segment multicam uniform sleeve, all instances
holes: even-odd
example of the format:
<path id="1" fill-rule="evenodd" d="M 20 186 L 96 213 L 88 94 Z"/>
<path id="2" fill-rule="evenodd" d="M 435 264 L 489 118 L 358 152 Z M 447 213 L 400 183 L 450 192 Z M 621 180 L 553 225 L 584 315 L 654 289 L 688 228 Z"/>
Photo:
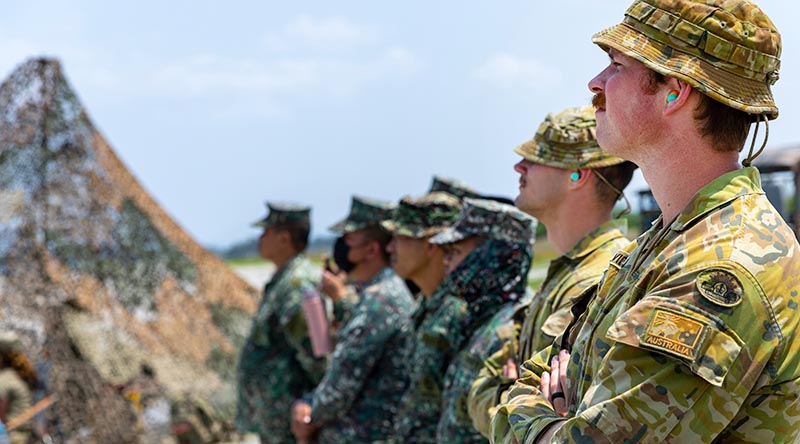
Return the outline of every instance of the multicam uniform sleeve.
<path id="1" fill-rule="evenodd" d="M 797 418 L 796 380 L 780 380 L 783 367 L 774 367 L 781 340 L 780 328 L 759 284 L 747 270 L 733 262 L 717 261 L 671 276 L 649 291 L 633 288 L 633 294 L 624 295 L 635 302 L 625 311 L 600 322 L 589 346 L 597 364 L 579 405 L 572 406 L 570 419 L 560 419 L 538 392 L 538 377 L 529 377 L 512 389 L 511 402 L 501 407 L 494 424 L 495 442 L 533 443 L 553 423 L 563 421 L 551 442 L 562 443 L 617 443 L 621 442 L 652 443 L 709 442 L 722 434 L 736 433 L 742 425 L 732 423 L 737 418 L 754 425 L 753 420 L 744 417 L 742 411 L 759 410 L 759 406 L 788 406 L 792 414 L 775 413 L 770 429 L 760 430 L 764 442 L 783 442 Z M 711 288 L 716 285 L 713 279 L 726 280 L 738 289 L 739 296 L 715 302 L 712 294 L 697 290 L 710 279 Z M 569 364 L 574 370 L 576 366 L 574 353 Z M 570 379 L 573 389 L 577 381 Z M 709 278 L 715 271 L 717 278 Z"/>
<path id="2" fill-rule="evenodd" d="M 477 378 L 472 385 L 468 399 L 468 412 L 474 426 L 484 437 L 489 438 L 491 417 L 498 405 L 504 401 L 502 394 L 513 384 L 515 380 L 503 376 L 503 367 L 509 359 L 513 359 L 515 355 L 514 341 L 507 341 L 503 347 L 487 359 Z"/>
<path id="3" fill-rule="evenodd" d="M 312 413 L 312 421 L 315 425 L 320 426 L 348 412 L 353 402 L 358 396 L 378 359 L 382 356 L 384 345 L 397 332 L 396 327 L 397 321 L 391 319 L 392 315 L 377 304 L 363 302 L 356 305 L 349 320 L 338 333 L 338 339 L 334 352 L 330 357 L 327 370 L 321 382 L 313 392 Z"/>
<path id="4" fill-rule="evenodd" d="M 553 420 L 547 422 L 545 426 L 561 419 L 555 412 L 549 402 L 541 396 L 539 389 L 542 373 L 551 371 L 549 364 L 551 356 L 555 356 L 559 351 L 556 347 L 552 346 L 541 351 L 520 366 L 520 377 L 507 392 L 505 403 L 496 407 L 492 416 L 489 437 L 492 443 L 513 444 L 523 441 L 518 438 L 518 434 L 529 426 L 526 417 L 535 418 L 542 415 Z"/>

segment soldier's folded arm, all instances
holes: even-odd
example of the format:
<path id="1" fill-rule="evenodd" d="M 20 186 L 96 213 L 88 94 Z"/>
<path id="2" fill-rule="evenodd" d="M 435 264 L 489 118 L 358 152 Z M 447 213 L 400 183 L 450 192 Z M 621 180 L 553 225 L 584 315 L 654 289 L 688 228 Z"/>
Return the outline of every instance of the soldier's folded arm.
<path id="1" fill-rule="evenodd" d="M 322 381 L 313 392 L 312 421 L 315 425 L 320 426 L 348 412 L 353 402 L 358 396 L 378 359 L 383 355 L 384 344 L 396 333 L 395 329 L 389 327 L 392 323 L 385 320 L 388 314 L 379 310 L 370 311 L 362 309 L 355 309 L 350 320 L 338 334 L 337 346 L 330 358 L 326 373 Z"/>
<path id="2" fill-rule="evenodd" d="M 538 375 L 542 371 L 541 359 L 525 363 L 526 374 L 511 390 L 508 403 L 499 408 L 492 424 L 493 443 L 536 443 L 551 426 L 558 428 L 550 442 L 569 443 L 619 443 L 626 439 L 639 443 L 662 443 L 668 438 L 684 438 L 686 442 L 701 442 L 707 436 L 734 435 L 745 429 L 755 429 L 767 422 L 770 428 L 762 432 L 766 442 L 780 442 L 781 431 L 789 431 L 800 414 L 792 387 L 796 390 L 798 381 L 780 380 L 783 367 L 767 368 L 775 362 L 782 362 L 787 352 L 780 347 L 782 339 L 767 297 L 756 280 L 744 267 L 728 260 L 698 266 L 667 279 L 616 317 L 604 336 L 610 347 L 601 357 L 602 364 L 597 364 L 587 388 L 582 391 L 576 413 L 566 420 L 561 419 L 538 391 Z M 769 414 L 768 405 L 794 405 L 794 414 Z M 727 292 L 720 290 L 720 281 L 727 286 Z M 572 381 L 573 388 L 581 381 Z"/>
<path id="3" fill-rule="evenodd" d="M 528 416 L 547 420 L 544 424 L 539 426 L 542 430 L 552 423 L 563 419 L 553 409 L 552 405 L 542 395 L 539 389 L 542 374 L 550 371 L 551 358 L 559 353 L 558 347 L 552 346 L 541 351 L 520 366 L 520 377 L 508 390 L 506 402 L 497 407 L 491 420 L 490 438 L 493 443 L 513 444 L 524 442 L 524 433 L 530 428 L 527 421 L 519 422 L 523 418 Z M 513 428 L 510 422 L 510 413 L 515 414 Z M 523 432 L 522 438 L 517 437 L 519 432 Z"/>
<path id="4" fill-rule="evenodd" d="M 503 366 L 511 359 L 515 358 L 515 348 L 514 341 L 507 341 L 501 349 L 484 361 L 484 366 L 481 370 L 478 377 L 473 383 L 469 393 L 468 402 L 468 412 L 474 426 L 484 437 L 489 438 L 491 416 L 497 406 L 504 401 L 502 395 L 516 380 L 503 376 Z"/>

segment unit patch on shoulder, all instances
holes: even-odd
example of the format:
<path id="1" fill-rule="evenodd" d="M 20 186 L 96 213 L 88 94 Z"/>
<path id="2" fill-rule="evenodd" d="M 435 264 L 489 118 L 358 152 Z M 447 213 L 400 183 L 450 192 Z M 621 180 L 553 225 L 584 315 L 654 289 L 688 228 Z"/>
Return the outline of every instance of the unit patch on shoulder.
<path id="1" fill-rule="evenodd" d="M 712 269 L 701 272 L 696 279 L 696 286 L 699 292 L 704 298 L 717 305 L 725 307 L 731 307 L 735 306 L 741 302 L 743 295 L 743 288 L 741 283 L 737 277 L 732 273 L 728 271 L 720 269 Z"/>
<path id="2" fill-rule="evenodd" d="M 679 357 L 695 360 L 704 329 L 704 323 L 685 315 L 661 308 L 655 308 L 652 314 L 645 332 L 640 339 L 640 344 L 645 347 L 657 349 Z"/>

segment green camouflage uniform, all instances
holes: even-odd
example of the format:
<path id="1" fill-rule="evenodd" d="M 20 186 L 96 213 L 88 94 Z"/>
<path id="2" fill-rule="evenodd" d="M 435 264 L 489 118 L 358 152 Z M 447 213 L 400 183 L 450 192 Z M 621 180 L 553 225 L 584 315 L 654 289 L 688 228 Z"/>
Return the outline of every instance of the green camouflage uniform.
<path id="1" fill-rule="evenodd" d="M 588 234 L 562 256 L 550 262 L 545 279 L 531 302 L 520 307 L 514 315 L 516 332 L 508 343 L 484 363 L 484 367 L 472 387 L 469 402 L 469 411 L 474 425 L 484 436 L 489 437 L 490 415 L 504 398 L 504 393 L 515 380 L 503 377 L 503 366 L 512 358 L 518 365 L 531 358 L 536 352 L 550 346 L 555 338 L 561 334 L 572 320 L 572 306 L 578 296 L 587 288 L 598 282 L 615 252 L 625 247 L 629 242 L 624 236 L 620 228 L 624 229 L 624 220 L 606 222 Z M 548 115 L 539 127 L 534 138 L 516 148 L 516 152 L 531 162 L 564 169 L 598 168 L 621 164 L 624 160 L 609 154 L 598 146 L 594 134 L 596 123 L 593 107 L 568 108 L 557 114 Z"/>
<path id="2" fill-rule="evenodd" d="M 348 311 L 348 317 L 337 334 L 337 344 L 329 360 L 325 376 L 310 396 L 312 424 L 320 428 L 318 438 L 320 444 L 332 444 L 384 442 L 392 432 L 396 407 L 407 383 L 403 353 L 397 353 L 404 348 L 411 329 L 411 315 L 415 308 L 415 303 L 404 282 L 389 268 L 384 268 L 368 282 L 358 286 L 359 293 L 357 301 Z M 377 225 L 391 217 L 394 205 L 354 196 L 349 215 L 330 229 L 334 232 L 347 233 Z"/>
<path id="3" fill-rule="evenodd" d="M 372 225 L 377 225 L 384 221 L 390 219 L 396 205 L 379 200 L 360 196 L 352 196 L 350 210 L 347 216 L 342 220 L 329 227 L 329 230 L 340 235 L 366 228 Z M 333 307 L 334 324 L 339 326 L 343 325 L 348 321 L 354 307 L 358 302 L 360 292 L 364 290 L 365 282 L 348 282 L 345 295 L 340 299 L 334 302 Z"/>
<path id="4" fill-rule="evenodd" d="M 552 442 L 567 443 L 625 442 L 636 443 L 774 443 L 795 442 L 800 434 L 800 342 L 798 338 L 800 285 L 800 262 L 796 237 L 765 197 L 757 170 L 746 168 L 722 175 L 699 190 L 673 222 L 659 221 L 624 252 L 615 256 L 588 309 L 554 346 L 524 364 L 522 378 L 510 391 L 508 403 L 500 407 L 492 423 L 494 443 L 533 442 L 549 425 L 561 425 Z M 636 50 L 640 57 L 651 56 L 659 46 L 668 48 L 644 64 L 668 72 L 675 61 L 685 60 L 684 68 L 703 67 L 689 84 L 711 97 L 763 119 L 777 115 L 767 81 L 772 79 L 780 51 L 779 36 L 765 15 L 750 2 L 651 1 L 634 3 L 624 24 L 595 36 L 595 41 L 607 47 Z M 565 390 L 569 408 L 567 418 L 559 417 L 538 391 L 540 374 L 548 369 L 549 357 L 562 348 L 572 350 L 567 369 L 569 381 Z M 716 31 L 720 34 L 704 34 L 703 46 L 682 52 L 680 40 L 664 39 L 664 30 L 687 39 L 702 31 Z M 727 83 L 729 87 L 710 93 L 709 88 Z M 716 57 L 728 51 L 726 60 Z M 745 73 L 741 64 L 753 69 Z M 761 84 L 752 79 L 761 76 Z"/>
<path id="5" fill-rule="evenodd" d="M 443 382 L 446 369 L 455 354 L 461 331 L 460 327 L 467 314 L 465 301 L 446 293 L 447 283 L 443 281 L 430 296 L 423 297 L 413 317 L 413 327 L 412 340 L 408 341 L 404 354 L 408 369 L 409 384 L 400 401 L 394 422 L 395 430 L 392 437 L 394 442 L 408 444 L 434 442 L 437 422 L 441 413 Z M 391 220 L 383 223 L 384 227 L 394 234 L 423 239 L 442 231 L 458 219 L 460 208 L 459 200 L 451 193 L 433 192 L 421 198 L 404 198 L 394 212 Z"/>
<path id="6" fill-rule="evenodd" d="M 557 434 L 558 442 L 620 442 L 663 443 L 710 442 L 790 442 L 797 436 L 800 419 L 800 357 L 797 330 L 800 319 L 800 262 L 795 257 L 799 248 L 793 234 L 764 196 L 756 169 L 748 168 L 724 175 L 702 189 L 672 224 L 662 228 L 660 220 L 623 254 L 614 259 L 594 301 L 590 305 L 584 319 L 565 337 L 571 356 L 567 371 L 571 385 L 566 391 L 571 409 L 563 427 Z M 558 352 L 559 343 L 524 364 L 522 379 L 510 390 L 509 403 L 500 407 L 492 425 L 495 442 L 528 442 L 525 437 L 535 437 L 549 425 L 562 420 L 538 393 L 539 375 L 548 368 L 548 356 Z"/>
<path id="7" fill-rule="evenodd" d="M 504 397 L 503 393 L 513 384 L 514 380 L 503 377 L 502 367 L 512 357 L 516 363 L 522 363 L 531 358 L 537 352 L 550 346 L 555 338 L 563 332 L 572 320 L 572 306 L 576 299 L 587 289 L 599 281 L 614 253 L 628 245 L 628 241 L 619 229 L 620 221 L 613 221 L 602 225 L 584 238 L 570 251 L 550 263 L 545 280 L 531 302 L 520 307 L 513 316 L 516 329 L 510 341 L 486 361 L 470 392 L 469 411 L 473 424 L 483 435 L 488 437 L 491 414 Z"/>
<path id="8" fill-rule="evenodd" d="M 449 244 L 476 236 L 485 237 L 486 241 L 471 252 L 450 274 L 442 285 L 445 291 L 458 297 L 466 303 L 467 313 L 459 329 L 458 342 L 454 346 L 457 351 L 445 374 L 442 397 L 442 411 L 436 429 L 436 443 L 462 443 L 485 442 L 484 438 L 473 428 L 467 410 L 467 399 L 470 388 L 484 361 L 514 335 L 511 318 L 516 306 L 527 294 L 527 276 L 531 263 L 536 220 L 512 206 L 491 201 L 466 198 L 459 221 L 452 227 L 431 239 L 430 243 Z"/>
<path id="9" fill-rule="evenodd" d="M 312 423 L 320 427 L 319 444 L 369 443 L 379 442 L 390 435 L 397 404 L 407 382 L 403 355 L 396 352 L 403 349 L 410 330 L 410 317 L 414 307 L 414 301 L 403 281 L 388 267 L 381 271 L 366 285 L 353 309 L 348 322 L 342 326 L 337 335 L 337 343 L 322 381 L 312 394 Z"/>
<path id="10" fill-rule="evenodd" d="M 315 358 L 312 353 L 310 339 L 302 306 L 302 299 L 305 291 L 315 289 L 321 277 L 321 270 L 302 254 L 291 259 L 275 273 L 264 289 L 263 296 L 255 315 L 250 334 L 241 353 L 237 376 L 238 385 L 237 427 L 240 431 L 260 434 L 262 443 L 293 443 L 294 439 L 290 431 L 290 407 L 294 400 L 314 387 L 321 378 L 325 367 L 325 358 Z M 308 221 L 308 210 L 268 203 L 270 210 L 269 216 L 258 224 L 263 225 L 296 222 L 295 218 Z"/>

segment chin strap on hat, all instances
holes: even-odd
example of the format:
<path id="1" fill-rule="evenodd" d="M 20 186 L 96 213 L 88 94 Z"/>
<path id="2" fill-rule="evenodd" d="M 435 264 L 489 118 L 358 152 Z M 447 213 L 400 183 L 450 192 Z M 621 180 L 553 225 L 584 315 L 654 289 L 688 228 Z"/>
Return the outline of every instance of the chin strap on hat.
<path id="1" fill-rule="evenodd" d="M 769 135 L 769 128 L 768 117 L 764 114 L 759 114 L 756 121 L 756 125 L 752 139 L 751 144 L 748 155 L 742 163 L 744 167 L 750 166 L 753 160 L 759 156 L 763 152 L 766 147 Z M 754 155 L 754 150 L 757 136 L 762 117 L 764 121 L 765 125 L 765 136 L 762 145 Z"/>
<path id="2" fill-rule="evenodd" d="M 619 218 L 631 213 L 632 208 L 630 202 L 623 192 L 613 185 L 602 175 L 594 169 L 591 169 L 592 173 L 600 180 L 613 190 L 617 195 L 617 201 L 621 197 L 625 202 L 627 208 L 613 218 Z"/>

